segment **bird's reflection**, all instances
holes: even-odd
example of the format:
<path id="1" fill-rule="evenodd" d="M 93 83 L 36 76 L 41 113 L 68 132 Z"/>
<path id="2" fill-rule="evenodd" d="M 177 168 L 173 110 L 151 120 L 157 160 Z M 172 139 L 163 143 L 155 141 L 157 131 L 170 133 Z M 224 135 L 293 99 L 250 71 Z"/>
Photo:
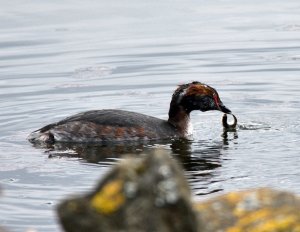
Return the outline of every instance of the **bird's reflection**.
<path id="1" fill-rule="evenodd" d="M 105 162 L 108 160 L 121 158 L 125 154 L 137 155 L 145 151 L 145 144 L 115 144 L 105 145 L 89 144 L 61 143 L 57 143 L 47 148 L 46 153 L 49 153 L 49 158 L 70 157 L 76 157 L 88 162 L 93 163 L 98 163 Z"/>
<path id="2" fill-rule="evenodd" d="M 223 139 L 223 144 L 225 145 L 229 145 L 229 142 L 233 140 L 236 140 L 238 137 L 237 129 L 235 128 L 224 128 L 223 132 L 221 136 Z M 231 139 L 230 137 L 231 135 Z"/>
<path id="3" fill-rule="evenodd" d="M 219 140 L 214 141 L 198 140 L 200 141 L 182 139 L 171 141 L 167 141 L 140 143 L 121 143 L 101 145 L 90 144 L 66 143 L 56 143 L 46 148 L 46 152 L 49 156 L 49 158 L 72 157 L 76 157 L 86 162 L 104 164 L 110 163 L 116 159 L 122 158 L 124 154 L 139 155 L 142 153 L 150 154 L 157 147 L 163 147 L 167 150 L 171 149 L 172 153 L 177 160 L 179 160 L 185 170 L 186 175 L 190 183 L 194 193 L 198 195 L 204 195 L 223 190 L 219 187 L 211 187 L 212 183 L 221 182 L 223 178 L 219 175 L 218 170 L 222 165 L 223 160 L 222 155 L 224 151 L 230 148 L 230 143 L 238 138 L 237 131 L 232 131 L 224 130 Z"/>
<path id="4" fill-rule="evenodd" d="M 173 142 L 170 146 L 174 154 L 182 164 L 186 171 L 186 175 L 191 186 L 194 194 L 199 196 L 202 195 L 208 195 L 213 193 L 223 191 L 222 183 L 225 179 L 218 170 L 222 167 L 223 160 L 229 158 L 224 158 L 223 154 L 226 150 L 230 149 L 231 143 L 236 143 L 238 135 L 236 130 L 229 130 L 225 129 L 221 135 L 219 140 L 212 141 L 202 140 L 195 141 L 187 140 L 178 140 Z"/>

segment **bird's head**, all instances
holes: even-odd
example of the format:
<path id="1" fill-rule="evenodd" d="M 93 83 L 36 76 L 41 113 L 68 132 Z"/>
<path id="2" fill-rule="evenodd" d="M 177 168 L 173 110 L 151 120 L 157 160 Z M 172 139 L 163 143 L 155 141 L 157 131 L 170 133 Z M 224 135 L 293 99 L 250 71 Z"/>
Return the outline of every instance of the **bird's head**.
<path id="1" fill-rule="evenodd" d="M 206 111 L 213 110 L 218 110 L 225 113 L 230 114 L 231 112 L 222 102 L 216 90 L 213 88 L 203 83 L 194 81 L 190 83 L 181 85 L 176 89 L 172 97 L 171 106 L 180 106 L 188 113 L 194 110 Z"/>

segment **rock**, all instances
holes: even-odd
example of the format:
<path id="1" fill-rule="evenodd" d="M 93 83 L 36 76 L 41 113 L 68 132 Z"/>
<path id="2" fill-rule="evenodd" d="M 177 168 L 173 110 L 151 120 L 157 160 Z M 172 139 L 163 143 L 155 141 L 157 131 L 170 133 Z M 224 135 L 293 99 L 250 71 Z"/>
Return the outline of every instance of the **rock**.
<path id="1" fill-rule="evenodd" d="M 198 212 L 200 222 L 202 222 L 200 231 L 211 232 L 221 231 L 232 232 L 300 232 L 300 199 L 292 193 L 274 190 L 266 188 L 251 190 L 239 192 L 234 192 L 218 197 L 212 199 L 203 203 L 197 203 L 196 208 Z"/>
<path id="2" fill-rule="evenodd" d="M 229 193 L 204 202 L 191 202 L 190 190 L 181 168 L 168 154 L 158 149 L 154 154 L 137 158 L 124 159 L 118 164 L 105 176 L 96 189 L 92 193 L 65 201 L 58 206 L 58 212 L 60 220 L 66 232 L 101 232 L 105 231 L 114 232 L 118 231 L 143 232 L 236 232 L 300 232 L 300 199 L 295 195 L 291 193 L 264 188 L 260 189 Z"/>
<path id="3" fill-rule="evenodd" d="M 132 158 L 124 159 L 109 172 L 100 183 L 94 192 L 81 197 L 77 197 L 63 202 L 58 208 L 58 213 L 62 224 L 66 232 L 81 232 L 85 231 L 94 232 L 111 231 L 152 232 L 156 231 L 163 232 L 194 232 L 198 231 L 197 216 L 192 206 L 189 187 L 181 168 L 168 154 L 159 150 L 151 155 L 139 158 Z"/>

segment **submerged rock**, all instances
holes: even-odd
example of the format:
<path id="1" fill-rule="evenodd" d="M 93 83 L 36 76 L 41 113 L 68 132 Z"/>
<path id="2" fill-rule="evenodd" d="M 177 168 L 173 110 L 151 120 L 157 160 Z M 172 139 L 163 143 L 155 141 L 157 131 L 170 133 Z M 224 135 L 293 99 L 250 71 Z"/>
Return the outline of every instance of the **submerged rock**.
<path id="1" fill-rule="evenodd" d="M 124 159 L 112 169 L 100 183 L 94 192 L 83 197 L 79 197 L 64 201 L 58 208 L 59 217 L 65 230 L 69 232 L 80 232 L 87 231 L 91 232 L 114 231 L 137 231 L 141 232 L 145 231 L 174 232 L 178 231 L 194 232 L 198 231 L 196 215 L 191 203 L 190 191 L 182 170 L 177 163 L 166 154 L 159 151 L 151 155 L 140 158 L 132 158 Z"/>
<path id="2" fill-rule="evenodd" d="M 66 232 L 100 232 L 105 231 L 156 232 L 223 232 L 300 232 L 300 199 L 293 194 L 265 188 L 261 189 L 230 193 L 204 202 L 191 203 L 190 189 L 180 166 L 165 153 L 159 150 L 153 154 L 144 157 L 124 159 L 111 170 L 103 179 L 95 190 L 89 194 L 64 201 L 58 208 L 59 218 Z"/>
<path id="3" fill-rule="evenodd" d="M 199 220 L 206 223 L 202 223 L 201 231 L 210 232 L 222 231 L 231 232 L 300 232 L 300 199 L 292 193 L 274 190 L 266 188 L 251 190 L 238 192 L 234 192 L 215 198 L 203 203 L 197 203 L 196 207 L 199 213 Z"/>

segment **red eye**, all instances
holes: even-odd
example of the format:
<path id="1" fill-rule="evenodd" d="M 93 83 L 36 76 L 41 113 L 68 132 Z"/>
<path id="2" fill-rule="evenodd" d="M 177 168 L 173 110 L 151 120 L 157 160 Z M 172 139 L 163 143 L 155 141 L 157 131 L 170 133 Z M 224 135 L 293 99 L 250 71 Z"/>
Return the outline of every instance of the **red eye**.
<path id="1" fill-rule="evenodd" d="M 214 100 L 216 105 L 219 106 L 219 102 L 220 102 L 218 97 L 217 94 L 214 93 L 213 96 Z"/>

